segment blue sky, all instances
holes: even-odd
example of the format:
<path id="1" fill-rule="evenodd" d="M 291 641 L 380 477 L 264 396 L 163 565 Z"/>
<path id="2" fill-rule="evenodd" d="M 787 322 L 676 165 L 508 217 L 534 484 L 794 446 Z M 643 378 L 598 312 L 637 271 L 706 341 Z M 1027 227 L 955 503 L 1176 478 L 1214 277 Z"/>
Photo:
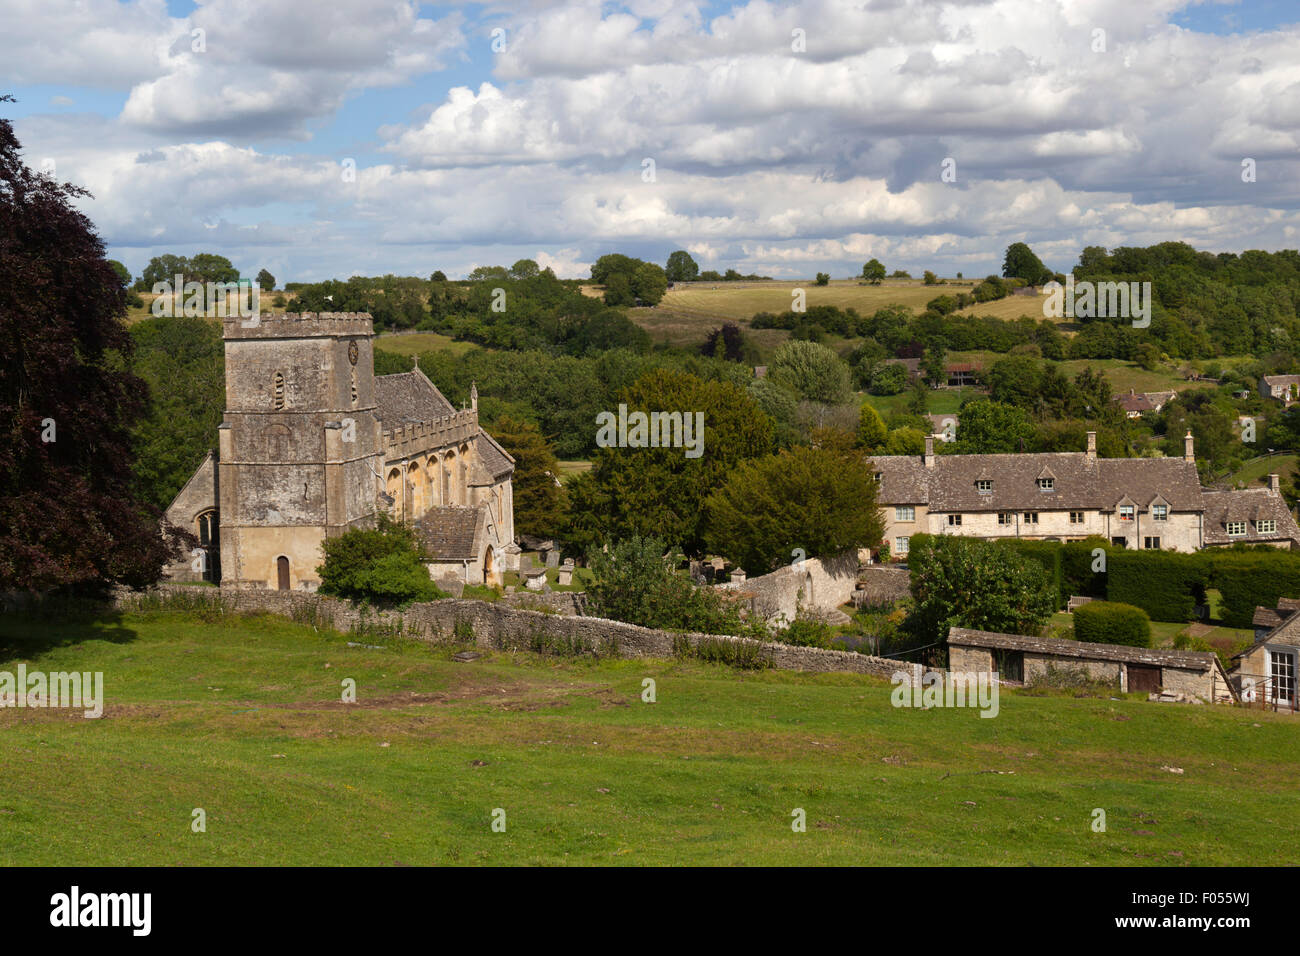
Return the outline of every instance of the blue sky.
<path id="1" fill-rule="evenodd" d="M 153 254 L 218 251 L 250 275 L 265 266 L 282 281 L 377 273 L 464 275 L 475 266 L 532 258 L 566 276 L 583 276 L 596 256 L 615 250 L 660 260 L 686 247 L 704 267 L 803 278 L 821 270 L 847 277 L 873 256 L 893 268 L 979 275 L 997 271 L 1004 246 L 1024 239 L 1058 270 L 1070 267 L 1085 244 L 1110 247 L 1178 239 L 1216 251 L 1300 246 L 1300 13 L 1293 2 L 1190 3 L 1183 0 L 811 0 L 801 3 L 569 2 L 451 5 L 340 0 L 324 6 L 295 0 L 133 0 L 0 0 L 0 87 L 20 100 L 6 107 L 33 167 L 46 163 L 95 194 L 83 204 L 114 255 L 137 273 Z M 946 159 L 955 162 L 955 182 L 940 177 Z M 504 48 L 493 48 L 493 28 L 504 30 Z"/>

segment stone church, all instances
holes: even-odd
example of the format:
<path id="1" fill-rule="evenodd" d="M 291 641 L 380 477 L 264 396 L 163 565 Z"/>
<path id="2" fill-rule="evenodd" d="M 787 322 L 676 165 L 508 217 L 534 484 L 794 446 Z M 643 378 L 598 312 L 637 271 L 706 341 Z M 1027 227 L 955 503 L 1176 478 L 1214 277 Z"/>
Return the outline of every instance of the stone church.
<path id="1" fill-rule="evenodd" d="M 371 523 L 381 510 L 413 525 L 430 556 L 430 575 L 436 579 L 453 577 L 470 584 L 499 584 L 507 563 L 516 562 L 512 492 L 513 458 L 478 424 L 477 391 L 472 390 L 470 407 L 457 410 L 417 366 L 409 373 L 374 375 L 372 317 L 363 313 L 306 313 L 260 317 L 254 326 L 237 317 L 223 321 L 226 406 L 216 445 L 167 509 L 166 520 L 197 535 L 200 553 L 167 569 L 171 580 L 211 580 L 223 586 L 314 590 L 319 584 L 322 540 Z"/>

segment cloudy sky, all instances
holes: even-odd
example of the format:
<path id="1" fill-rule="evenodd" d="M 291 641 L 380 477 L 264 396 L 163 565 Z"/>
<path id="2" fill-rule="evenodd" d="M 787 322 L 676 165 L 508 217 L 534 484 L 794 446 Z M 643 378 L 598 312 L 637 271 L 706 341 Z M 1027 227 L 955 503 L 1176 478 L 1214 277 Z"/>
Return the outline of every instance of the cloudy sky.
<path id="1" fill-rule="evenodd" d="M 92 190 L 84 205 L 111 250 L 136 273 L 155 253 L 219 252 L 250 275 L 265 266 L 282 282 L 363 274 L 462 275 L 477 265 L 535 259 L 565 277 L 586 276 L 594 258 L 613 250 L 661 261 L 675 248 L 688 248 L 703 267 L 794 277 L 855 274 L 871 256 L 894 268 L 980 275 L 998 271 L 1005 245 L 1025 239 L 1051 267 L 1067 269 L 1085 245 L 1117 246 L 1180 239 L 1213 251 L 1300 247 L 1300 5 L 1291 0 L 812 0 L 790 3 L 564 2 L 452 5 L 366 0 L 0 0 L 0 89 L 20 100 L 0 108 L 15 124 L 28 163 Z M 1255 182 L 1243 182 L 1244 159 L 1255 161 Z"/>

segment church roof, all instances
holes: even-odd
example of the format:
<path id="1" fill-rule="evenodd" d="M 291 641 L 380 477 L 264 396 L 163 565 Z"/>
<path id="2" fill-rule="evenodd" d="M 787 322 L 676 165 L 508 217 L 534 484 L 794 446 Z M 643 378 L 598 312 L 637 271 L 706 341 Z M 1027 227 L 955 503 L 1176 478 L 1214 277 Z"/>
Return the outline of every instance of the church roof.
<path id="1" fill-rule="evenodd" d="M 429 509 L 415 524 L 417 535 L 432 559 L 437 561 L 456 560 L 475 560 L 479 557 L 477 545 L 478 531 L 484 515 L 484 506 L 442 506 Z"/>
<path id="2" fill-rule="evenodd" d="M 435 420 L 455 413 L 456 409 L 418 368 L 410 372 L 378 376 L 374 377 L 377 405 L 386 430 L 411 422 L 426 422 Z"/>
<path id="3" fill-rule="evenodd" d="M 491 435 L 480 429 L 480 437 L 487 440 L 478 442 L 478 450 L 479 456 L 487 472 L 495 479 L 499 480 L 512 474 L 514 469 L 514 460 Z"/>

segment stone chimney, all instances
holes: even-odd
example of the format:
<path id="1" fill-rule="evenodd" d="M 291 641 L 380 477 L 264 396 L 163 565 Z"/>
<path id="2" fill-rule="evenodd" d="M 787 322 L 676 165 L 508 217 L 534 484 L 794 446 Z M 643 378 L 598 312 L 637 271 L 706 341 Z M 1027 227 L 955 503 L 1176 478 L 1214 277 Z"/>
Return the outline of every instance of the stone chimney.
<path id="1" fill-rule="evenodd" d="M 933 436 L 926 436 L 925 441 L 924 464 L 926 468 L 933 468 L 935 463 L 934 444 Z"/>
<path id="2" fill-rule="evenodd" d="M 1193 435 L 1189 429 L 1184 437 L 1184 461 L 1195 463 Z"/>
<path id="3" fill-rule="evenodd" d="M 1096 431 L 1087 431 L 1086 461 L 1091 465 L 1096 461 Z"/>
<path id="4" fill-rule="evenodd" d="M 1269 495 L 1276 497 L 1280 495 L 1280 478 L 1278 474 L 1268 474 L 1269 490 Z"/>

